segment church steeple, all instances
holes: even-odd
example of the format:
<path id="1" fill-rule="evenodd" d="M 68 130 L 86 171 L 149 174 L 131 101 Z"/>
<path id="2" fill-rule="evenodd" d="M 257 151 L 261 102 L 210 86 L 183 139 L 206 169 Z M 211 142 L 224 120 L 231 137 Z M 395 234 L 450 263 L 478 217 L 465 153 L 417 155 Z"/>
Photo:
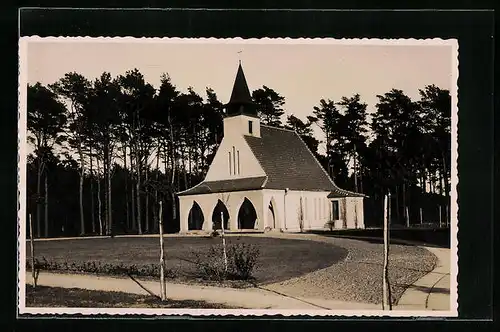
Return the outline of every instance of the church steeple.
<path id="1" fill-rule="evenodd" d="M 229 102 L 225 105 L 226 109 L 226 116 L 245 115 L 255 117 L 257 117 L 257 111 L 255 106 L 252 100 L 251 96 L 244 73 L 240 61 L 233 88 L 231 96 Z"/>

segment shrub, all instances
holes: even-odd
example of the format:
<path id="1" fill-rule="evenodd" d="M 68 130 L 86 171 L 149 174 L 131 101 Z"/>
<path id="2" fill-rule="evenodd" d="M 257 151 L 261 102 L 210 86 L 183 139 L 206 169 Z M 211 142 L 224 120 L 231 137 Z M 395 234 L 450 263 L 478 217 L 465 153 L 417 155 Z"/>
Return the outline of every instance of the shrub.
<path id="1" fill-rule="evenodd" d="M 237 279 L 246 280 L 251 279 L 253 271 L 257 263 L 258 257 L 260 253 L 258 247 L 241 243 L 234 245 L 230 246 L 228 255 L 228 259 L 230 262 L 231 272 Z"/>
<path id="2" fill-rule="evenodd" d="M 217 245 L 214 245 L 210 247 L 207 253 L 203 255 L 198 252 L 194 253 L 195 257 L 194 261 L 202 278 L 210 280 L 221 281 L 227 278 L 227 274 L 225 270 L 225 266 L 224 259 L 222 255 L 223 249 L 221 244 Z"/>
<path id="3" fill-rule="evenodd" d="M 61 262 L 53 261 L 49 261 L 43 256 L 41 260 L 35 259 L 35 267 L 37 270 L 48 271 L 75 272 L 91 273 L 109 275 L 129 275 L 148 277 L 160 277 L 160 268 L 158 264 L 142 264 L 142 265 L 118 263 L 103 263 L 96 261 L 74 262 L 68 263 L 67 261 Z M 173 278 L 176 276 L 175 272 L 167 268 L 165 272 L 167 278 Z M 27 269 L 31 269 L 31 261 L 26 259 L 26 265 Z"/>
<path id="4" fill-rule="evenodd" d="M 227 244 L 227 250 L 228 268 L 226 272 L 223 254 L 223 249 L 221 244 L 211 246 L 206 254 L 195 253 L 195 262 L 201 277 L 208 280 L 220 281 L 229 279 L 238 280 L 248 280 L 252 278 L 252 274 L 256 266 L 259 254 L 258 248 L 252 245 L 242 244 Z"/>

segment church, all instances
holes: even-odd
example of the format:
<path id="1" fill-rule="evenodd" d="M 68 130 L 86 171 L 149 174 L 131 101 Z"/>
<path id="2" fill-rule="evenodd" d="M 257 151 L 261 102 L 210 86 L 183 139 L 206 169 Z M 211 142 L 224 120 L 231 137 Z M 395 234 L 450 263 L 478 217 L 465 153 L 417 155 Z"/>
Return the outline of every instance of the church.
<path id="1" fill-rule="evenodd" d="M 256 108 L 253 103 L 244 73 L 240 62 L 229 102 L 225 105 L 224 136 L 204 180 L 193 187 L 178 193 L 179 201 L 180 232 L 210 231 L 223 228 L 229 232 L 248 231 L 272 231 L 293 232 L 331 228 L 364 228 L 363 207 L 364 195 L 339 188 L 333 181 L 301 138 L 295 131 L 268 126 L 260 123 Z"/>

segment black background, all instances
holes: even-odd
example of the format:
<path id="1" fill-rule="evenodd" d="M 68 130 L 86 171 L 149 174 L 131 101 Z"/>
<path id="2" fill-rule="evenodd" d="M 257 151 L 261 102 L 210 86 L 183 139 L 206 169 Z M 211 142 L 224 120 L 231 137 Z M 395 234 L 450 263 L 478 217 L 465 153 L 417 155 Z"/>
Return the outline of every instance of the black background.
<path id="1" fill-rule="evenodd" d="M 493 155 L 498 156 L 498 149 L 494 150 L 493 94 L 494 90 L 494 11 L 437 11 L 431 10 L 401 11 L 274 10 L 97 10 L 23 9 L 20 15 L 14 7 L 1 12 L 3 54 L 2 87 L 2 117 L 0 137 L 6 152 L 1 155 L 1 220 L 4 224 L 2 242 L 6 247 L 2 261 L 6 271 L 16 271 L 17 230 L 15 222 L 17 216 L 16 199 L 18 53 L 17 45 L 19 36 L 75 36 L 236 37 L 249 38 L 272 37 L 393 38 L 457 38 L 459 43 L 459 162 L 459 183 L 458 187 L 459 207 L 459 319 L 405 319 L 418 329 L 433 330 L 451 329 L 490 330 L 493 316 L 493 239 L 498 240 L 498 233 L 493 232 L 493 217 L 496 207 L 493 196 L 494 180 Z M 367 318 L 361 322 L 348 318 L 287 319 L 269 318 L 207 319 L 190 318 L 133 320 L 125 319 L 21 319 L 16 321 L 16 273 L 4 272 L 2 286 L 7 288 L 2 294 L 3 302 L 9 308 L 2 310 L 1 324 L 12 324 L 6 330 L 29 330 L 76 329 L 80 330 L 105 329 L 109 331 L 140 328 L 169 330 L 194 329 L 267 329 L 271 330 L 304 329 L 372 329 L 405 328 L 393 319 Z M 488 3 L 462 1 L 448 4 L 457 7 L 488 8 Z M 252 1 L 247 8 L 284 7 L 274 1 Z M 128 6 L 143 7 L 164 7 L 166 4 L 140 2 Z M 351 8 L 375 8 L 368 1 L 363 2 L 350 3 Z M 314 7 L 311 1 L 302 1 L 299 7 L 306 8 Z M 125 5 L 108 1 L 105 6 L 119 8 Z M 216 8 L 236 7 L 234 4 L 219 4 Z M 182 3 L 168 2 L 169 7 L 180 7 Z M 299 6 L 284 2 L 285 9 Z M 192 7 L 205 7 L 190 0 Z M 27 3 L 22 6 L 37 6 L 43 4 Z M 436 3 L 428 1 L 429 7 L 436 7 Z M 425 0 L 417 4 L 425 7 Z M 84 6 L 93 6 L 89 0 Z M 22 17 L 18 27 L 18 14 Z M 73 8 L 84 5 L 75 3 Z M 67 2 L 58 5 L 70 6 Z M 96 7 L 104 5 L 95 2 Z"/>

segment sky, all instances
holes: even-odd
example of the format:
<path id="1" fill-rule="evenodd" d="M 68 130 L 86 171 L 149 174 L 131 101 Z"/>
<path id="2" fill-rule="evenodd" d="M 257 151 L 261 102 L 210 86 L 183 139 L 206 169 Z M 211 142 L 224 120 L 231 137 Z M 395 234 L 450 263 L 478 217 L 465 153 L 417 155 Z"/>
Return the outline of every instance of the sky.
<path id="1" fill-rule="evenodd" d="M 205 98 L 205 87 L 213 88 L 220 101 L 226 103 L 229 99 L 240 59 L 250 90 L 254 90 L 266 85 L 285 97 L 285 115 L 294 115 L 304 120 L 308 115 L 312 115 L 313 109 L 322 98 L 337 101 L 342 97 L 359 93 L 362 101 L 368 104 L 368 112 L 373 112 L 378 99 L 375 95 L 384 94 L 394 88 L 401 89 L 414 100 L 419 100 L 418 89 L 423 89 L 426 85 L 434 84 L 443 89 L 451 89 L 452 80 L 452 45 L 431 45 L 361 44 L 314 44 L 294 41 L 238 42 L 233 43 L 229 40 L 212 40 L 201 43 L 185 40 L 178 42 L 169 41 L 121 40 L 94 41 L 81 40 L 75 41 L 29 41 L 27 48 L 27 83 L 52 84 L 69 72 L 75 71 L 92 80 L 98 77 L 105 71 L 115 76 L 135 68 L 139 69 L 149 83 L 158 88 L 162 73 L 167 73 L 180 91 L 185 92 L 189 86 Z"/>

